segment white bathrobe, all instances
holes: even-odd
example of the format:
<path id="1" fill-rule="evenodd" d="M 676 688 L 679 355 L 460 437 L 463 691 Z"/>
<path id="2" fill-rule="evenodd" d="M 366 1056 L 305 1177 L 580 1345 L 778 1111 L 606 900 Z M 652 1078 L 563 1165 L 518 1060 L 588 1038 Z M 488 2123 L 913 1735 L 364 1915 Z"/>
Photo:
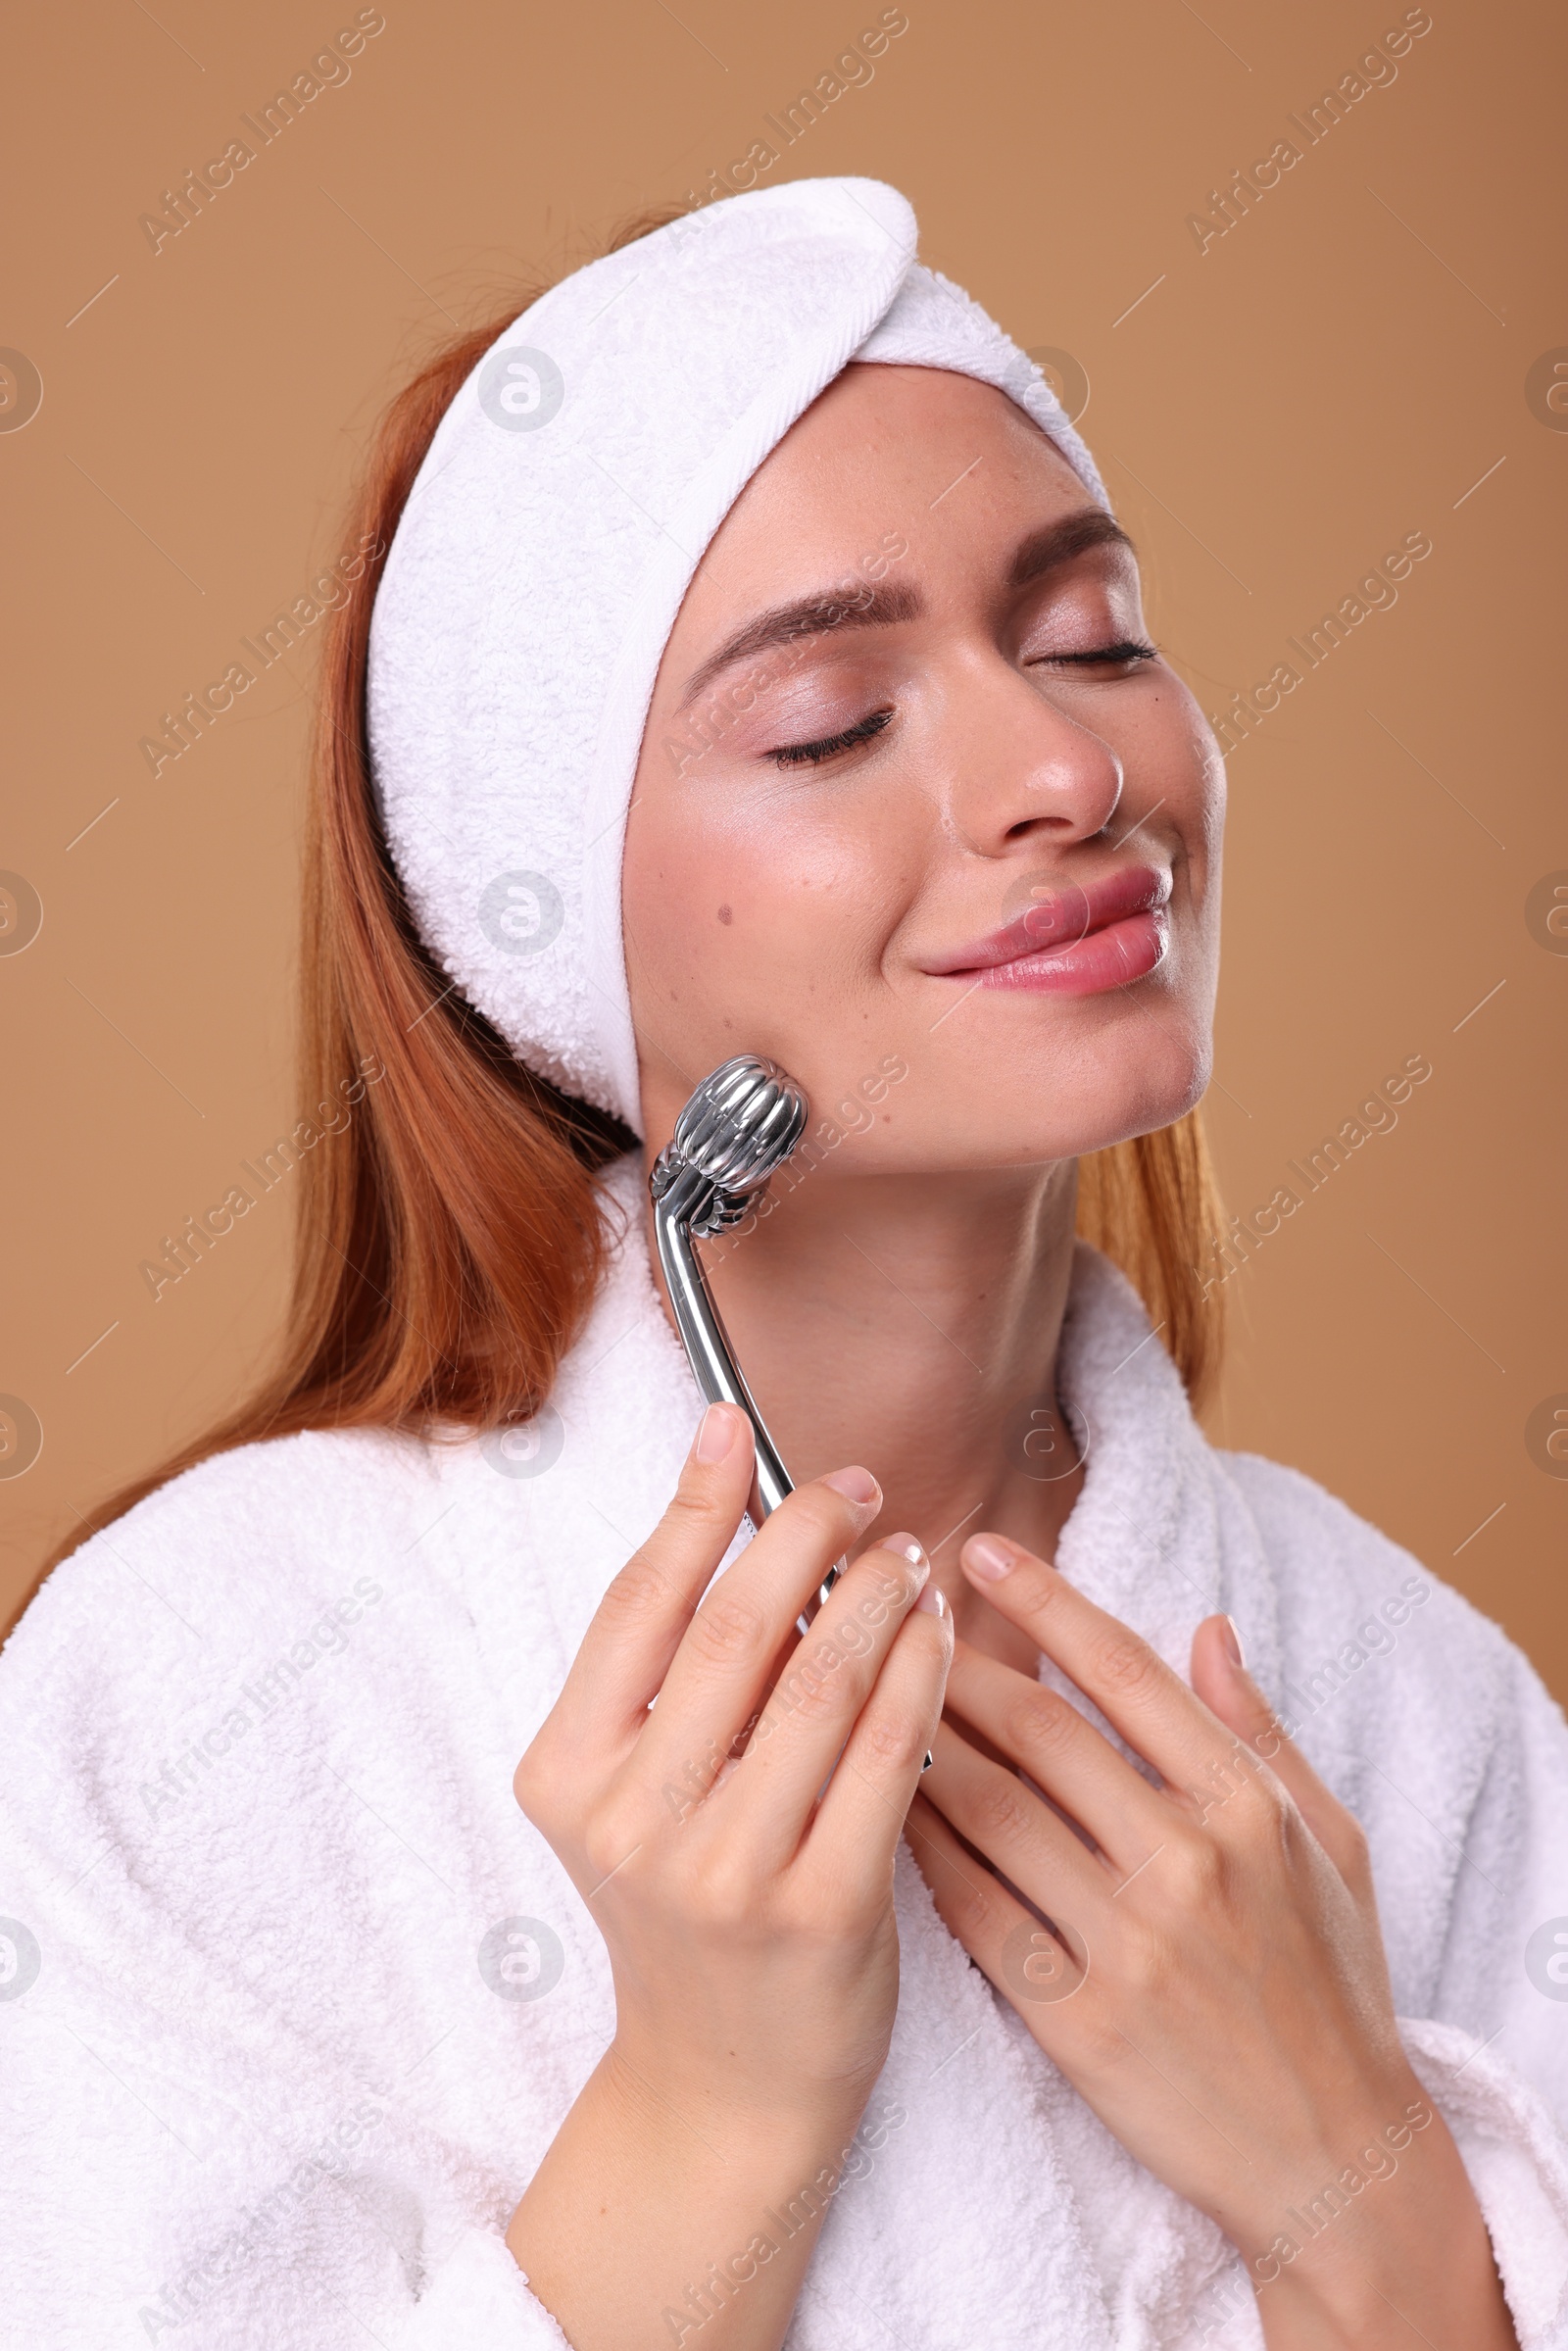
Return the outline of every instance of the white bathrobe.
<path id="1" fill-rule="evenodd" d="M 700 1400 L 652 1289 L 631 1159 L 606 1179 L 632 1213 L 628 1239 L 531 1445 L 514 1439 L 442 1446 L 371 1434 L 298 1436 L 210 1460 L 144 1502 L 56 1570 L 0 1659 L 7 1794 L 0 1857 L 1 2341 L 38 2351 L 112 2351 L 152 2341 L 193 2351 L 529 2351 L 564 2340 L 504 2248 L 506 2220 L 613 2030 L 608 1958 L 590 1914 L 511 1795 L 513 1768 L 551 1705 L 605 1587 L 667 1503 Z M 1530 1668 L 1495 1628 L 1316 1485 L 1286 1467 L 1210 1449 L 1136 1297 L 1106 1261 L 1080 1246 L 1061 1353 L 1061 1391 L 1091 1432 L 1086 1483 L 1058 1549 L 1061 1569 L 1185 1671 L 1196 1622 L 1220 1607 L 1237 1616 L 1259 1680 L 1370 1836 L 1396 1994 L 1414 2064 L 1465 2152 L 1526 2351 L 1568 2342 L 1568 1733 Z M 1107 2351 L 1261 2342 L 1235 2255 L 1211 2224 L 1146 2174 L 1087 2109 L 942 1926 L 906 1849 L 900 1849 L 901 1997 L 892 2050 L 847 2178 L 832 2201 L 787 2340 L 792 2351 Z"/>

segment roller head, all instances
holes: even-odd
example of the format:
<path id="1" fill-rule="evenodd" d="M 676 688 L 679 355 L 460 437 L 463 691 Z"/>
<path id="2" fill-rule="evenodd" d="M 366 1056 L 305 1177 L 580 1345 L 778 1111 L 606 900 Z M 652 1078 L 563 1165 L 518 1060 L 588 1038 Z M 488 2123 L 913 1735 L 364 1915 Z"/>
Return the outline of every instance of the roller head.
<path id="1" fill-rule="evenodd" d="M 677 1119 L 673 1140 L 658 1159 L 651 1182 L 655 1199 L 661 1199 L 682 1172 L 689 1170 L 712 1187 L 710 1199 L 697 1203 L 689 1229 L 698 1236 L 710 1235 L 740 1221 L 774 1172 L 794 1151 L 804 1133 L 808 1107 L 804 1091 L 778 1064 L 757 1055 L 740 1055 L 719 1066 L 697 1088 Z"/>

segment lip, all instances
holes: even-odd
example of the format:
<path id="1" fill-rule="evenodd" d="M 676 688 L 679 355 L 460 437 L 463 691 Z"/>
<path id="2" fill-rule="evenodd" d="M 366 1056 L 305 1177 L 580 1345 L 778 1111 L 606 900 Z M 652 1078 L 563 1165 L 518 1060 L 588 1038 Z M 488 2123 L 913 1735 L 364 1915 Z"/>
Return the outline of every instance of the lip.
<path id="1" fill-rule="evenodd" d="M 1037 903 L 998 930 L 924 964 L 930 975 L 997 989 L 1086 995 L 1127 985 L 1156 968 L 1168 951 L 1171 875 L 1147 865 L 1136 864 L 1085 885 L 1071 882 L 1039 885 Z"/>

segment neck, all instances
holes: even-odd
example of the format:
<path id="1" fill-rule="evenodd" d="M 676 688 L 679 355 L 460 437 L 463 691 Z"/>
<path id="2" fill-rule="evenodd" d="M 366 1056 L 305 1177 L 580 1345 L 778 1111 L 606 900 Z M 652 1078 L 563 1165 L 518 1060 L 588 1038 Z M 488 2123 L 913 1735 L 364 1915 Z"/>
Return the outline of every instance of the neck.
<path id="1" fill-rule="evenodd" d="M 925 1544 L 942 1587 L 955 1599 L 960 1633 L 978 1628 L 979 1607 L 956 1563 L 966 1535 L 993 1528 L 1049 1557 L 1083 1481 L 1075 1444 L 1055 1409 L 1056 1352 L 1071 1272 L 1077 1162 L 1050 1166 L 933 1177 L 854 1177 L 818 1165 L 749 1230 L 702 1248 L 711 1288 L 748 1383 L 796 1484 L 855 1461 L 865 1464 L 882 1484 L 885 1505 L 867 1540 L 907 1529 Z"/>

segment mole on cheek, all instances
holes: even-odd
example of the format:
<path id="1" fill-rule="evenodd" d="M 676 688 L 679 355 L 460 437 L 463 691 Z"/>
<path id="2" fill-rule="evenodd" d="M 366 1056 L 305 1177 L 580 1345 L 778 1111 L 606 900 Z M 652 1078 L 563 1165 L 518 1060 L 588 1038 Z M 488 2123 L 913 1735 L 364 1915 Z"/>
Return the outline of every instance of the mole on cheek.
<path id="1" fill-rule="evenodd" d="M 727 905 L 721 905 L 717 910 L 717 918 L 721 924 L 730 925 L 733 919 L 732 908 Z"/>

